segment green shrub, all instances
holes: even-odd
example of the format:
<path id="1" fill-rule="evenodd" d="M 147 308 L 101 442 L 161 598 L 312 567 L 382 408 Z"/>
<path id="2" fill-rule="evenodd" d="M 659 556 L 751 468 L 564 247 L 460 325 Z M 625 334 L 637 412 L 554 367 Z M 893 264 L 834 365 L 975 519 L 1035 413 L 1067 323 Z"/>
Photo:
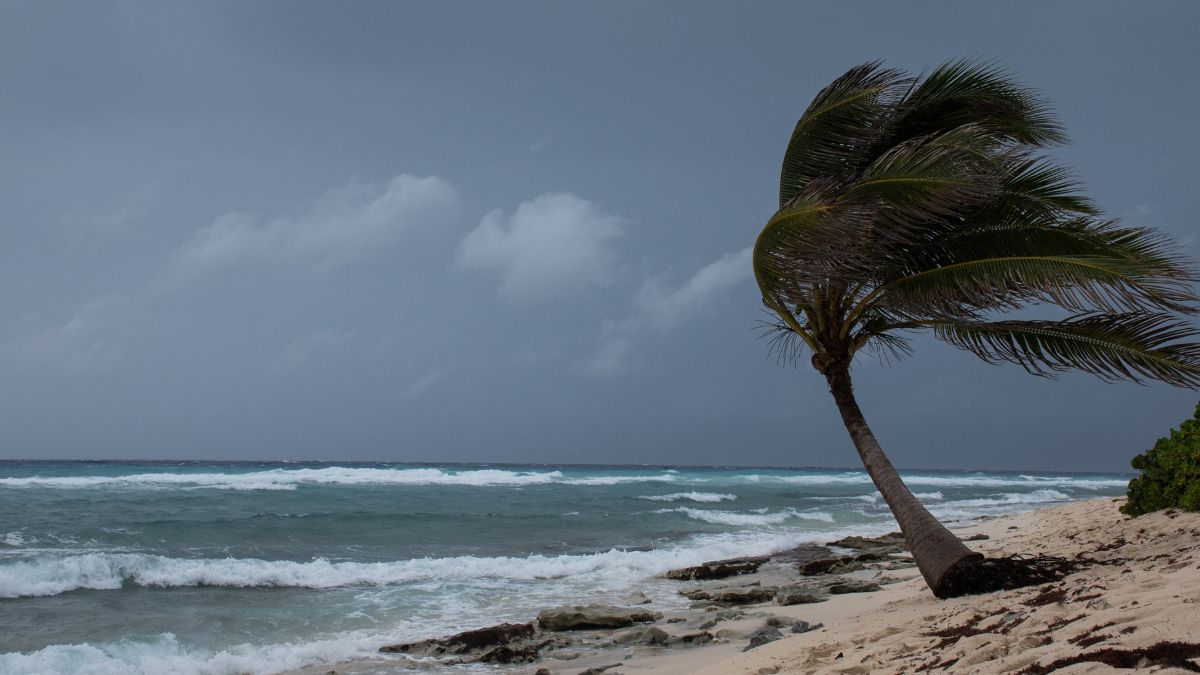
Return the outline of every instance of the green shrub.
<path id="1" fill-rule="evenodd" d="M 1200 511 L 1200 404 L 1192 418 L 1183 422 L 1178 429 L 1173 429 L 1169 436 L 1159 439 L 1150 450 L 1133 458 L 1130 465 L 1142 474 L 1130 481 L 1127 502 L 1120 510 L 1126 514 L 1135 516 L 1170 507 L 1178 507 L 1186 510 Z"/>

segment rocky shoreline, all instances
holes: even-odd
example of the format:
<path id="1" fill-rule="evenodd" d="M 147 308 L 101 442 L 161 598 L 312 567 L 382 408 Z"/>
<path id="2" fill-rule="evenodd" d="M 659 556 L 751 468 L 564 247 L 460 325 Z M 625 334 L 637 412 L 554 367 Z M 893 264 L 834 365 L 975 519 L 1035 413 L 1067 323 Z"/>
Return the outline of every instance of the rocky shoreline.
<path id="1" fill-rule="evenodd" d="M 337 675 L 413 672 L 487 672 L 520 675 L 642 675 L 767 675 L 778 673 L 961 672 L 1036 675 L 1066 669 L 1074 673 L 1113 668 L 1200 673 L 1196 603 L 1200 602 L 1200 514 L 1167 510 L 1133 519 L 1119 512 L 1121 499 L 1099 498 L 965 523 L 958 533 L 983 555 L 1049 555 L 1087 561 L 1083 568 L 1053 583 L 940 601 L 931 595 L 896 537 L 847 538 L 824 546 L 808 546 L 767 557 L 717 561 L 668 573 L 644 586 L 658 598 L 635 592 L 614 604 L 549 608 L 526 623 L 514 623 L 433 640 L 390 646 L 379 657 L 332 665 Z M 327 675 L 331 666 L 295 671 L 304 675 Z"/>
<path id="2" fill-rule="evenodd" d="M 806 545 L 769 555 L 712 561 L 696 566 L 667 571 L 662 578 L 679 582 L 676 592 L 691 601 L 687 608 L 657 611 L 652 598 L 639 591 L 619 600 L 620 604 L 591 604 L 546 608 L 528 623 L 507 623 L 439 638 L 382 646 L 380 653 L 412 657 L 414 666 L 428 668 L 472 664 L 495 664 L 500 670 L 541 674 L 618 675 L 621 665 L 640 656 L 715 644 L 730 644 L 746 652 L 784 637 L 784 633 L 800 633 L 823 629 L 823 625 L 796 617 L 793 611 L 778 613 L 783 608 L 825 602 L 831 595 L 877 592 L 887 585 L 916 577 L 916 570 L 899 532 L 871 538 L 848 537 L 822 545 Z"/>

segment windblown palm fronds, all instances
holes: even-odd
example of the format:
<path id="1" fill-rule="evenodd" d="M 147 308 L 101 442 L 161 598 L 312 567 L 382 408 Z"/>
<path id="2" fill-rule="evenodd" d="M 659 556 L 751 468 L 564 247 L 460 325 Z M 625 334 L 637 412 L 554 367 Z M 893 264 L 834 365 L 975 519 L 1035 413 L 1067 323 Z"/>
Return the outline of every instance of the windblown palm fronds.
<path id="1" fill-rule="evenodd" d="M 873 62 L 852 69 L 820 92 L 797 122 L 782 163 L 778 209 L 761 231 L 753 250 L 753 268 L 765 305 L 778 317 L 771 344 L 786 359 L 808 350 L 815 368 L 824 375 L 862 461 L 899 522 L 921 572 L 937 596 L 998 589 L 1044 577 L 1055 565 L 1024 569 L 1020 558 L 986 563 L 930 515 L 900 479 L 866 423 L 853 396 L 849 367 L 860 350 L 880 350 L 902 357 L 911 351 L 905 335 L 922 329 L 989 362 L 1012 362 L 1041 377 L 1076 369 L 1109 380 L 1156 380 L 1184 387 L 1200 387 L 1200 349 L 1195 328 L 1179 316 L 1196 312 L 1195 275 L 1163 235 L 1103 218 L 1068 171 L 1041 152 L 1066 137 L 1044 100 L 992 64 L 960 59 L 918 78 Z M 1056 308 L 1065 312 L 1063 319 L 1002 319 L 999 314 L 1019 310 L 1036 317 Z"/>
<path id="2" fill-rule="evenodd" d="M 766 304 L 820 360 L 845 362 L 861 349 L 903 339 L 902 332 L 925 329 L 990 361 L 1012 361 L 1041 376 L 1075 368 L 1111 379 L 1155 379 L 1182 386 L 1200 386 L 1200 351 L 1183 343 L 1197 333 L 1175 315 L 1195 311 L 1194 275 L 1165 238 L 1144 228 L 1127 227 L 1101 217 L 1066 170 L 1037 152 L 1044 145 L 1063 141 L 1063 133 L 1039 96 L 1014 84 L 998 67 L 959 60 L 943 66 L 919 80 L 874 62 L 851 70 L 820 93 L 797 123 L 782 164 L 780 207 L 761 232 L 754 249 L 754 270 Z M 1063 307 L 1076 317 L 1061 322 L 992 320 L 997 312 L 1049 306 Z"/>

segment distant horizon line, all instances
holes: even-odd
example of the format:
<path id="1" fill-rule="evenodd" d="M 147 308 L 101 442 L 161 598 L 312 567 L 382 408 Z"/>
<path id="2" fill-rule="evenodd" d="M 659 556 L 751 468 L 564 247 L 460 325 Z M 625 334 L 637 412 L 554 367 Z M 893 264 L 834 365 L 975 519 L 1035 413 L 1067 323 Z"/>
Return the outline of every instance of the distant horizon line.
<path id="1" fill-rule="evenodd" d="M 12 458 L 0 460 L 0 464 L 41 464 L 64 463 L 97 464 L 196 464 L 255 465 L 277 464 L 366 465 L 397 465 L 419 467 L 435 466 L 458 467 L 528 467 L 561 468 L 649 469 L 772 470 L 867 472 L 863 467 L 826 466 L 690 464 L 646 463 L 638 464 L 620 463 L 518 462 L 374 460 L 305 460 L 271 459 L 250 460 L 244 459 L 81 459 L 59 458 L 54 459 Z M 1009 469 L 975 468 L 969 469 L 914 467 L 899 467 L 900 472 L 929 472 L 962 473 L 979 472 L 1002 473 L 1082 474 L 1095 475 L 1136 476 L 1137 471 L 1076 471 L 1052 469 Z"/>

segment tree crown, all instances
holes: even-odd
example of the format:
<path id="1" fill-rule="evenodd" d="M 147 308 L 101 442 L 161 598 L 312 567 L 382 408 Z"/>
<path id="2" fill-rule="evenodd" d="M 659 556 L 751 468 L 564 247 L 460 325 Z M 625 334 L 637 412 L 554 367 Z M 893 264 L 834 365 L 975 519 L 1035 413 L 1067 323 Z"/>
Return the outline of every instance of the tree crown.
<path id="1" fill-rule="evenodd" d="M 820 92 L 797 122 L 783 159 L 778 208 L 754 243 L 753 267 L 765 304 L 779 319 L 773 347 L 790 359 L 807 346 L 816 368 L 846 367 L 858 352 L 869 348 L 903 356 L 910 350 L 904 333 L 923 329 L 990 362 L 1015 362 L 1038 376 L 1078 369 L 1106 379 L 1159 380 L 1186 387 L 1200 386 L 1200 346 L 1190 341 L 1197 331 L 1179 315 L 1196 312 L 1195 275 L 1167 238 L 1149 229 L 1125 226 L 1102 216 L 1069 171 L 1042 153 L 1046 147 L 1065 142 L 1064 132 L 1044 100 L 993 64 L 959 59 L 918 78 L 875 62 L 852 68 Z M 1067 311 L 1062 319 L 1000 319 L 1005 311 L 1050 307 Z"/>

